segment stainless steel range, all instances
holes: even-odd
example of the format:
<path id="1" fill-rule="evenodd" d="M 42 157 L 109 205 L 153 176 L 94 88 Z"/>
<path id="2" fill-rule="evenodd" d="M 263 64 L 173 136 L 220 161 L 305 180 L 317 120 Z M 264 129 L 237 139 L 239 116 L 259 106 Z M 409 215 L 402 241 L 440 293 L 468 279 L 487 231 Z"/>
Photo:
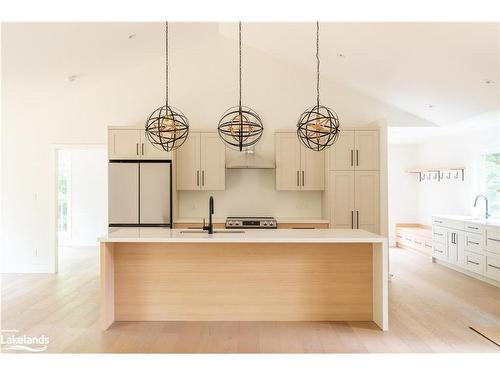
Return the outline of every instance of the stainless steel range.
<path id="1" fill-rule="evenodd" d="M 236 217 L 226 217 L 225 228 L 242 228 L 253 229 L 251 228 L 260 229 L 277 229 L 277 220 L 273 217 L 264 217 L 242 216 Z"/>

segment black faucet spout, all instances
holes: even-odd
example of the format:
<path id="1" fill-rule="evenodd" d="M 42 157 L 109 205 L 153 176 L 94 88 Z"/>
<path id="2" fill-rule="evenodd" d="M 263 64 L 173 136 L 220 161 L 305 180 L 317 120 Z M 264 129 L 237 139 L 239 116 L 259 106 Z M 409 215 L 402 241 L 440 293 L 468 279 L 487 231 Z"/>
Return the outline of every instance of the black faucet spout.
<path id="1" fill-rule="evenodd" d="M 214 233 L 212 216 L 214 213 L 214 200 L 212 196 L 210 196 L 209 201 L 209 221 L 208 226 L 203 225 L 203 230 L 207 230 L 209 234 L 213 234 Z"/>

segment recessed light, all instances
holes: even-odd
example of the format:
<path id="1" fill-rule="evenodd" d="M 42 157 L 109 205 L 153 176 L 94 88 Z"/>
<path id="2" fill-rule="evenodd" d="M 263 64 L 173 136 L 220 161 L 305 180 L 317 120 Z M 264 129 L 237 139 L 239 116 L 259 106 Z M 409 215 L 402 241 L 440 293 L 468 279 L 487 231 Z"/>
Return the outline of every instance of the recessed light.
<path id="1" fill-rule="evenodd" d="M 80 76 L 76 74 L 73 75 L 71 75 L 65 78 L 65 81 L 68 82 L 73 82 Z"/>
<path id="2" fill-rule="evenodd" d="M 129 41 L 130 40 L 135 38 L 136 36 L 136 34 L 134 33 L 129 35 L 128 36 Z"/>

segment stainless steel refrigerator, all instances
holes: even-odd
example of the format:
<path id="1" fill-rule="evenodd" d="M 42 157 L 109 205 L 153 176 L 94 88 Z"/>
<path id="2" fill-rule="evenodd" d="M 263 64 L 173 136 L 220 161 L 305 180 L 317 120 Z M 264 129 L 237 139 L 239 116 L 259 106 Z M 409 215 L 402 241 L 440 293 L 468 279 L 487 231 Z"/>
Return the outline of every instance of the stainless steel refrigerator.
<path id="1" fill-rule="evenodd" d="M 133 161 L 121 160 L 119 161 L 110 161 L 108 167 L 108 220 L 109 226 L 172 226 L 172 174 L 171 161 Z"/>

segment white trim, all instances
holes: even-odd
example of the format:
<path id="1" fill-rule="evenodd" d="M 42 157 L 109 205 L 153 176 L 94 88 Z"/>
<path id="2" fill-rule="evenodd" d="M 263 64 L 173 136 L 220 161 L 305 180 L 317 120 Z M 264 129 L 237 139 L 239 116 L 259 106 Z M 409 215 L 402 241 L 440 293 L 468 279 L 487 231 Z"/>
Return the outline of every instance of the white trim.
<path id="1" fill-rule="evenodd" d="M 44 265 L 21 264 L 2 264 L 2 274 L 6 274 L 29 273 L 46 273 L 53 274 L 54 272 L 53 267 L 49 264 L 50 265 L 42 264 Z"/>

